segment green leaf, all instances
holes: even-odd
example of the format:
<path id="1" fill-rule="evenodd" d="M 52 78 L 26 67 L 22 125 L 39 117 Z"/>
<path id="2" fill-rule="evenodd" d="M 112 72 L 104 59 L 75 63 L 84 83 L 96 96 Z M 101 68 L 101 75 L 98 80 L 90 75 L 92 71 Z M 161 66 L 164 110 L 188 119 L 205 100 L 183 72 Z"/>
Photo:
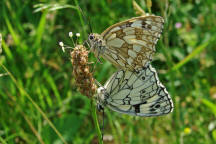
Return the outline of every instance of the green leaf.
<path id="1" fill-rule="evenodd" d="M 206 99 L 202 99 L 202 101 L 209 109 L 210 107 L 210 109 L 215 116 L 216 116 L 216 105 L 208 100 Z"/>
<path id="2" fill-rule="evenodd" d="M 215 141 L 216 141 L 216 130 L 213 130 L 212 132 L 212 136 Z"/>
<path id="3" fill-rule="evenodd" d="M 83 125 L 83 118 L 80 117 L 82 116 L 78 116 L 74 114 L 70 114 L 68 115 L 60 117 L 62 118 L 55 119 L 53 123 L 63 136 L 64 137 L 66 141 L 73 141 L 74 137 L 78 131 L 81 125 L 82 123 Z M 46 125 L 42 130 L 42 135 L 44 140 L 48 143 L 60 143 L 60 139 L 57 136 L 55 132 L 51 129 L 49 125 Z"/>

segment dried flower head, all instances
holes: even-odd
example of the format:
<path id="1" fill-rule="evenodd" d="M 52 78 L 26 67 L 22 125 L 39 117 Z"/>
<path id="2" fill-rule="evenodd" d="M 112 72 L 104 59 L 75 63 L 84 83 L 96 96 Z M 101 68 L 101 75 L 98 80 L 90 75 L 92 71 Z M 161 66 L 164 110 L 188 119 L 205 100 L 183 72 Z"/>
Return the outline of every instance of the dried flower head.
<path id="1" fill-rule="evenodd" d="M 71 53 L 71 60 L 73 67 L 73 74 L 75 78 L 76 82 L 76 84 L 79 88 L 79 91 L 84 95 L 91 97 L 95 94 L 97 87 L 94 81 L 93 74 L 90 70 L 90 68 L 88 60 L 88 55 L 89 51 L 82 45 L 76 45 L 76 46 L 72 52 Z"/>

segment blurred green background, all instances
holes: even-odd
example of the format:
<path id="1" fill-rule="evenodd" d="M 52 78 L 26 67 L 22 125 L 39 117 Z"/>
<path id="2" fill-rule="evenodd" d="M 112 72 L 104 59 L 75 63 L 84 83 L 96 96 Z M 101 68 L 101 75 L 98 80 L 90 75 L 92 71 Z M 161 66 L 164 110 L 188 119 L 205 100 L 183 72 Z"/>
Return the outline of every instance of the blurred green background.
<path id="1" fill-rule="evenodd" d="M 52 143 L 59 144 L 63 143 L 84 144 L 91 144 L 98 143 L 97 132 L 92 119 L 91 104 L 89 99 L 78 92 L 72 72 L 73 68 L 70 62 L 69 50 L 64 54 L 58 44 L 59 40 L 72 46 L 71 41 L 68 36 L 68 32 L 81 33 L 80 43 L 87 39 L 89 29 L 83 18 L 75 7 L 79 3 L 85 14 L 90 17 L 92 27 L 94 32 L 100 33 L 108 27 L 120 21 L 128 19 L 132 17 L 137 16 L 132 4 L 132 0 L 69 0 L 53 1 L 40 0 L 36 1 L 24 0 L 1 0 L 0 5 L 0 32 L 3 38 L 2 45 L 2 52 L 0 55 L 0 143 L 5 144 L 22 143 Z M 161 81 L 167 88 L 174 102 L 174 112 L 166 116 L 149 118 L 141 117 L 134 117 L 126 115 L 121 115 L 106 109 L 105 116 L 104 143 L 113 144 L 123 144 L 127 143 L 140 144 L 211 144 L 216 143 L 216 48 L 216 1 L 212 0 L 152 0 L 151 12 L 157 15 L 163 16 L 165 20 L 165 24 L 162 36 L 159 41 L 156 47 L 157 51 L 154 58 L 153 65 L 157 70 Z M 97 64 L 95 72 L 95 78 L 103 84 L 116 69 L 110 63 L 103 61 L 103 64 Z M 137 2 L 145 12 L 150 12 L 146 5 L 146 0 L 137 0 Z M 92 53 L 90 54 L 90 61 L 97 62 Z M 102 124 L 102 115 L 98 112 L 99 124 Z M 10 75 L 3 75 L 8 72 Z"/>

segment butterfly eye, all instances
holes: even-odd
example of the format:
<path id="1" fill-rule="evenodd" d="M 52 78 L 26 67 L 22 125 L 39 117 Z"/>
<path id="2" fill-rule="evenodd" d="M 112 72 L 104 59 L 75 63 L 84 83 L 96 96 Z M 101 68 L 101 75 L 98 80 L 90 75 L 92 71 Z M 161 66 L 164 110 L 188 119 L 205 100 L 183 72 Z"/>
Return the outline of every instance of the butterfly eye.
<path id="1" fill-rule="evenodd" d="M 91 35 L 89 37 L 90 40 L 93 40 L 95 38 L 93 37 L 95 36 Z"/>

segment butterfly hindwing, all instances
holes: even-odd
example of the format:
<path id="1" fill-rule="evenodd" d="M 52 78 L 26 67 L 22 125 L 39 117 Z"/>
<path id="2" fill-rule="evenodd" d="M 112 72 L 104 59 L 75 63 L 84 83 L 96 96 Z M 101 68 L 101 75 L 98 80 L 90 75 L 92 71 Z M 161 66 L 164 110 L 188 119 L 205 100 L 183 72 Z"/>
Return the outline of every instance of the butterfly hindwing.
<path id="1" fill-rule="evenodd" d="M 136 71 L 132 72 L 131 71 L 121 70 L 115 73 L 111 77 L 104 86 L 105 90 L 106 96 L 105 100 L 106 106 L 113 110 L 118 112 L 132 115 L 143 116 L 157 116 L 166 114 L 170 113 L 173 109 L 173 104 L 171 98 L 165 88 L 160 82 L 158 78 L 157 74 L 154 68 L 153 69 L 150 64 L 147 67 L 140 68 Z"/>

